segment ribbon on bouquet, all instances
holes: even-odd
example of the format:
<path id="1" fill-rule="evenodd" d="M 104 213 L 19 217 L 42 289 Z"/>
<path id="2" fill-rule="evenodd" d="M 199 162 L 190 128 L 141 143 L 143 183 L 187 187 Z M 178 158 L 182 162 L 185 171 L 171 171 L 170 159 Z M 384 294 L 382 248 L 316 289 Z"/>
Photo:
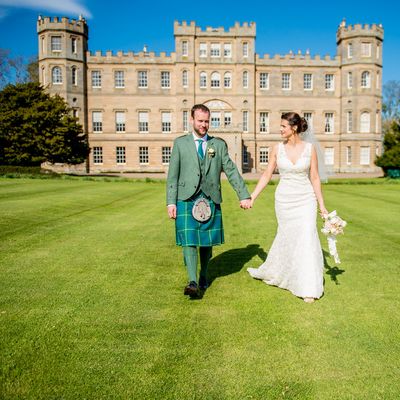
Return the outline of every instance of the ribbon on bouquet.
<path id="1" fill-rule="evenodd" d="M 334 257 L 335 263 L 340 264 L 341 262 L 337 250 L 336 245 L 337 239 L 337 235 L 344 233 L 344 228 L 348 223 L 337 215 L 336 210 L 335 210 L 323 217 L 324 219 L 324 225 L 321 232 L 327 236 L 329 251 L 330 255 Z"/>
<path id="2" fill-rule="evenodd" d="M 331 254 L 334 258 L 335 263 L 339 264 L 341 263 L 338 252 L 337 251 L 336 243 L 337 241 L 336 236 L 330 235 L 326 237 L 328 238 L 327 239 L 329 250 L 330 256 Z"/>

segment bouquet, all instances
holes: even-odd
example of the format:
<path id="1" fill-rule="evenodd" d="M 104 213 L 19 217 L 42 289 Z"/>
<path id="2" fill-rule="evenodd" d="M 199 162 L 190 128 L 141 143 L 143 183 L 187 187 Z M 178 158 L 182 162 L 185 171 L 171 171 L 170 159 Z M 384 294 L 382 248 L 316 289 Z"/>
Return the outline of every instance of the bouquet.
<path id="1" fill-rule="evenodd" d="M 336 210 L 334 210 L 326 216 L 324 216 L 324 224 L 321 230 L 322 233 L 327 236 L 328 245 L 329 247 L 329 253 L 334 257 L 335 263 L 340 264 L 340 259 L 337 251 L 336 244 L 337 241 L 336 236 L 344 233 L 344 228 L 348 223 L 337 215 Z"/>

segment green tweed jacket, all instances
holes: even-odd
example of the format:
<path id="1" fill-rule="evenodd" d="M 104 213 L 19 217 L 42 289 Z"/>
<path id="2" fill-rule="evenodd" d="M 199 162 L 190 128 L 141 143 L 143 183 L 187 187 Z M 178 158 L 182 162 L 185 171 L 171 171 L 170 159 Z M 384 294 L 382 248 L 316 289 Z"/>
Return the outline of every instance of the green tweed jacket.
<path id="1" fill-rule="evenodd" d="M 192 133 L 175 139 L 170 161 L 167 182 L 167 205 L 176 204 L 178 200 L 186 200 L 193 196 L 199 186 L 201 177 L 199 161 L 196 149 L 196 145 Z M 205 175 L 203 178 L 202 189 L 215 203 L 219 204 L 222 202 L 221 187 L 221 172 L 225 173 L 229 182 L 237 194 L 240 201 L 251 197 L 240 174 L 236 166 L 230 158 L 228 152 L 227 145 L 224 140 L 214 137 L 208 136 L 207 147 L 205 157 Z"/>

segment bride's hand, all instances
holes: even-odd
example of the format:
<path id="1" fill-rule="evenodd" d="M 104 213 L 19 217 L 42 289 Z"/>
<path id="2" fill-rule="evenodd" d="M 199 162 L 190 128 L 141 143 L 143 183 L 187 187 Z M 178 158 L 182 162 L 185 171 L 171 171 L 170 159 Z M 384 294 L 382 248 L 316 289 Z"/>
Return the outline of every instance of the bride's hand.
<path id="1" fill-rule="evenodd" d="M 320 214 L 323 219 L 325 219 L 328 215 L 329 213 L 325 207 L 320 207 Z"/>
<path id="2" fill-rule="evenodd" d="M 252 194 L 250 199 L 251 203 L 251 207 L 253 207 L 255 200 L 255 198 Z"/>

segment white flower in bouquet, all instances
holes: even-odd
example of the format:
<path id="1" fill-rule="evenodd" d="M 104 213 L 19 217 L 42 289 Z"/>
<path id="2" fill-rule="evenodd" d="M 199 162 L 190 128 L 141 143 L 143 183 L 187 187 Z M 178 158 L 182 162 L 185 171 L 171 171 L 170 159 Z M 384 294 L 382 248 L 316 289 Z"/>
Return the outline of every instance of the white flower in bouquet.
<path id="1" fill-rule="evenodd" d="M 348 223 L 337 215 L 336 210 L 334 210 L 325 217 L 324 218 L 324 224 L 321 230 L 322 233 L 327 236 L 328 245 L 330 254 L 333 256 L 336 263 L 340 263 L 339 256 L 336 247 L 336 240 L 337 242 L 336 236 L 340 234 L 344 234 L 344 228 Z"/>

